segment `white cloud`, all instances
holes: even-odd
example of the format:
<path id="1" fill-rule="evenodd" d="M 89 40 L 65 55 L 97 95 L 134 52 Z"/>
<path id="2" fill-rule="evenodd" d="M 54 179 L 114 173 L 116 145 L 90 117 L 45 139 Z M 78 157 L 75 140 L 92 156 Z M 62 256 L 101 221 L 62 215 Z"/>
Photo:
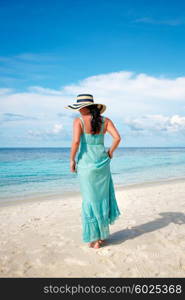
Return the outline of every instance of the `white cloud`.
<path id="1" fill-rule="evenodd" d="M 56 134 L 60 133 L 62 131 L 63 127 L 63 125 L 61 124 L 55 124 L 52 130 L 53 133 Z"/>
<path id="2" fill-rule="evenodd" d="M 7 88 L 0 88 L 0 96 L 3 95 L 9 94 L 9 93 L 13 92 L 13 89 Z"/>
<path id="3" fill-rule="evenodd" d="M 38 86 L 28 88 L 28 92 L 20 93 L 14 93 L 7 95 L 2 95 L 0 102 L 1 108 L 5 113 L 12 109 L 12 113 L 25 113 L 25 111 L 32 111 L 54 113 L 58 113 L 62 111 L 69 115 L 73 112 L 64 109 L 65 105 L 75 102 L 76 95 L 79 93 L 92 93 L 96 102 L 104 102 L 107 106 L 107 111 L 118 116 L 150 113 L 152 112 L 156 114 L 175 111 L 176 105 L 182 109 L 182 104 L 185 105 L 185 77 L 180 77 L 173 79 L 153 77 L 143 73 L 137 74 L 133 72 L 123 71 L 106 74 L 93 76 L 92 76 L 80 81 L 75 85 L 68 85 L 58 90 L 54 90 L 49 88 L 45 88 Z"/>
<path id="4" fill-rule="evenodd" d="M 171 117 L 170 120 L 170 124 L 169 126 L 171 131 L 176 131 L 183 130 L 185 133 L 185 117 L 181 117 L 177 115 L 175 115 Z"/>
<path id="5" fill-rule="evenodd" d="M 18 55 L 13 56 L 12 59 L 16 60 L 16 59 L 21 61 L 25 61 L 30 62 L 28 61 L 39 63 L 44 62 L 55 62 L 57 63 L 61 58 L 62 57 L 55 54 L 57 53 L 29 53 L 25 52 L 27 53 L 22 53 Z"/>
<path id="6" fill-rule="evenodd" d="M 61 96 L 63 94 L 62 91 L 55 90 L 47 88 L 45 88 L 38 86 L 32 86 L 28 88 L 28 91 L 32 92 L 30 93 L 35 93 L 43 95 L 57 95 Z"/>
<path id="7" fill-rule="evenodd" d="M 30 121 L 28 120 L 37 120 L 37 118 L 23 115 L 19 114 L 5 113 L 4 114 L 0 114 L 0 120 L 3 122 L 14 122 L 18 121 L 17 122 L 21 121 L 21 122 L 26 120 Z"/>
<path id="8" fill-rule="evenodd" d="M 89 77 L 81 81 L 75 85 L 71 85 L 64 87 L 63 92 L 67 95 L 75 95 L 78 93 L 84 93 L 88 92 L 94 94 L 96 100 L 99 101 L 103 100 L 106 103 L 110 105 L 111 110 L 116 111 L 116 105 L 118 106 L 117 111 L 119 114 L 120 108 L 128 108 L 127 112 L 130 112 L 130 110 L 135 104 L 138 110 L 141 104 L 142 108 L 152 107 L 157 107 L 155 104 L 156 101 L 181 101 L 185 102 L 185 77 L 180 77 L 173 79 L 163 78 L 159 78 L 153 77 L 143 73 L 138 74 L 138 75 L 133 72 L 121 71 L 119 72 L 112 73 L 106 74 Z"/>
<path id="9" fill-rule="evenodd" d="M 137 74 L 127 71 L 120 71 L 111 73 L 92 76 L 80 81 L 75 84 L 68 85 L 58 90 L 36 86 L 29 87 L 27 91 L 17 93 L 8 89 L 0 89 L 0 110 L 2 114 L 16 114 L 30 117 L 29 123 L 25 120 L 25 129 L 30 135 L 35 136 L 58 137 L 60 136 L 69 138 L 69 133 L 72 129 L 71 119 L 80 114 L 79 113 L 63 108 L 67 105 L 74 102 L 78 93 L 88 93 L 93 94 L 95 102 L 99 103 L 103 103 L 108 107 L 104 115 L 112 118 L 115 123 L 119 122 L 121 132 L 124 131 L 124 124 L 128 125 L 132 132 L 150 132 L 158 133 L 162 132 L 173 133 L 184 132 L 185 98 L 185 77 L 178 77 L 173 79 L 162 77 L 155 77 L 143 73 Z M 23 129 L 24 127 L 23 121 L 20 122 Z M 14 123 L 14 127 L 19 125 Z M 32 122 L 31 118 L 35 118 Z"/>
<path id="10" fill-rule="evenodd" d="M 170 117 L 165 116 L 161 115 L 144 115 L 146 116 L 142 116 L 135 119 L 130 118 L 126 118 L 124 121 L 125 124 L 129 126 L 131 130 L 136 131 L 154 131 L 158 132 L 165 131 L 170 133 L 171 132 L 180 132 L 185 133 L 185 117 L 182 117 L 178 115 L 174 115 Z"/>
<path id="11" fill-rule="evenodd" d="M 1 73 L 0 82 L 5 83 L 9 82 L 10 85 L 12 81 L 16 81 L 20 83 L 23 82 L 29 82 L 34 79 L 37 83 L 40 80 L 48 79 L 52 77 L 51 73 L 52 74 L 57 74 L 60 70 L 60 63 L 62 63 L 62 56 L 55 53 L 22 53 L 18 55 L 0 56 L 0 67 Z"/>
<path id="12" fill-rule="evenodd" d="M 27 132 L 28 136 L 39 138 L 42 140 L 48 139 L 52 139 L 54 138 L 59 139 L 68 136 L 66 132 L 63 127 L 63 124 L 59 123 L 61 124 L 54 124 L 51 129 L 46 129 L 42 128 L 38 130 L 39 129 L 29 129 Z"/>
<path id="13" fill-rule="evenodd" d="M 155 24 L 160 25 L 164 25 L 175 26 L 185 24 L 185 20 L 183 19 L 178 18 L 174 19 L 158 19 L 150 17 L 145 17 L 136 19 L 135 20 L 131 22 L 138 23 Z"/>

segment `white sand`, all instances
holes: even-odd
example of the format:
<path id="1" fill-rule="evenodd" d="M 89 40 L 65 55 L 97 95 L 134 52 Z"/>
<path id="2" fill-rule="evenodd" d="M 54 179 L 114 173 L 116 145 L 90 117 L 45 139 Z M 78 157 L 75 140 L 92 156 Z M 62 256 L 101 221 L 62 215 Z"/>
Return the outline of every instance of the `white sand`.
<path id="1" fill-rule="evenodd" d="M 137 185 L 116 189 L 117 201 L 122 214 L 115 224 L 110 226 L 111 235 L 107 241 L 107 245 L 99 249 L 88 248 L 88 244 L 83 242 L 81 236 L 81 196 L 76 195 L 62 199 L 33 201 L 0 207 L 0 277 L 185 277 L 185 180 L 174 180 L 166 182 Z"/>

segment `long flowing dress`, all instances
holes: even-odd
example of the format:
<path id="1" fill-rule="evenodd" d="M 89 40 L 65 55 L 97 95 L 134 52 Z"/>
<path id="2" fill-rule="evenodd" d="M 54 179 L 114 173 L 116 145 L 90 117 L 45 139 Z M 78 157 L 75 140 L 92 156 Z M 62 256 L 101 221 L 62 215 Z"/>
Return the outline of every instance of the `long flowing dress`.
<path id="1" fill-rule="evenodd" d="M 85 242 L 91 242 L 100 239 L 106 239 L 110 235 L 109 224 L 114 224 L 115 221 L 121 213 L 118 207 L 115 195 L 114 187 L 110 167 L 110 163 L 111 159 L 106 150 L 104 144 L 104 132 L 103 134 L 105 118 L 103 115 L 102 124 L 100 133 L 95 135 L 85 132 L 85 125 L 82 117 L 80 117 L 82 124 L 83 132 L 80 138 L 80 144 L 76 162 L 76 170 L 79 181 L 80 190 L 82 197 L 82 207 L 81 211 L 82 229 L 82 240 Z"/>

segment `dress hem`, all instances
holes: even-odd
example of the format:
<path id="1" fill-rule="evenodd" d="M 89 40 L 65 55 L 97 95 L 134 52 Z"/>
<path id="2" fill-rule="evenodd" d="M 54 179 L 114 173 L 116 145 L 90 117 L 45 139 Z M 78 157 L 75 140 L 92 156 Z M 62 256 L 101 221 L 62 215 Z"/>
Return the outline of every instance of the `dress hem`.
<path id="1" fill-rule="evenodd" d="M 113 225 L 118 218 L 120 217 L 121 213 L 120 214 L 119 210 L 115 216 L 108 219 L 108 223 L 107 221 L 105 225 L 104 223 L 105 228 L 104 229 L 104 235 L 102 232 L 97 235 L 98 236 L 92 236 L 94 237 L 88 239 L 86 238 L 82 238 L 83 242 L 87 243 L 99 240 L 100 239 L 107 239 L 110 235 L 109 225 Z M 89 231 L 93 229 L 91 228 L 90 230 L 89 223 L 88 224 L 87 222 L 85 227 L 86 227 L 88 231 L 88 235 L 89 235 Z M 95 228 L 97 225 L 98 227 L 98 222 L 96 221 L 97 222 L 91 222 L 91 224 L 94 223 Z"/>

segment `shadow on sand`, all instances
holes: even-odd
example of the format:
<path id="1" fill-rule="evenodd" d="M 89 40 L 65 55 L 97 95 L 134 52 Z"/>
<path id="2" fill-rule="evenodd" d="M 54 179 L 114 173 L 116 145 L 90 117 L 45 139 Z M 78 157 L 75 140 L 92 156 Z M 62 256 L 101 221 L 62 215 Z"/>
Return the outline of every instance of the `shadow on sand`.
<path id="1" fill-rule="evenodd" d="M 178 212 L 166 212 L 162 213 L 158 213 L 161 217 L 147 223 L 142 224 L 137 226 L 134 226 L 130 229 L 125 229 L 114 233 L 110 235 L 110 236 L 107 240 L 107 245 L 110 244 L 119 244 L 127 240 L 132 239 L 139 236 L 149 232 L 152 232 L 159 229 L 163 228 L 171 223 L 181 225 L 185 224 L 185 214 Z"/>

